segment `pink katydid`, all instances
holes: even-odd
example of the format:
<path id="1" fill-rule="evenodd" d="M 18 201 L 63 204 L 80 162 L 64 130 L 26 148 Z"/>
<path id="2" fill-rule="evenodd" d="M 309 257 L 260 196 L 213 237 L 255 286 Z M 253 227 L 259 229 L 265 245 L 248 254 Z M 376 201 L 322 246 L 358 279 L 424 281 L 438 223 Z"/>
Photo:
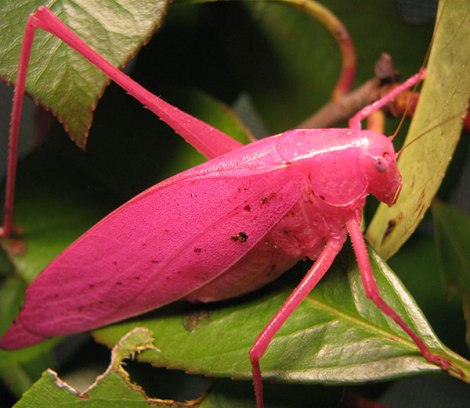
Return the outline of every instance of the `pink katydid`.
<path id="1" fill-rule="evenodd" d="M 274 279 L 299 259 L 307 256 L 317 261 L 288 301 L 263 332 L 250 352 L 258 404 L 262 406 L 262 391 L 259 361 L 274 335 L 295 308 L 326 272 L 342 246 L 348 232 L 352 239 L 368 295 L 411 336 L 425 357 L 445 369 L 451 368 L 450 362 L 432 354 L 422 341 L 380 297 L 373 277 L 359 224 L 364 199 L 370 192 L 391 206 L 395 201 L 401 186 L 401 179 L 395 161 L 396 155 L 390 140 L 381 135 L 361 130 L 360 122 L 370 112 L 378 109 L 400 92 L 420 80 L 420 73 L 414 76 L 393 93 L 351 119 L 351 129 L 295 130 L 242 147 L 224 134 L 167 104 L 141 88 L 83 44 L 45 8 L 41 8 L 31 17 L 25 43 L 31 42 L 33 26 L 37 26 L 56 35 L 78 50 L 176 130 L 209 158 L 217 157 L 207 163 L 182 173 L 144 192 L 108 216 L 80 238 L 52 263 L 28 289 L 25 307 L 0 343 L 5 348 L 26 346 L 51 336 L 88 330 L 147 311 L 179 299 L 210 301 L 229 298 L 255 289 Z M 143 221 L 134 232 L 125 229 L 126 221 L 137 216 Z M 137 247 L 141 252 L 139 263 L 128 264 Z M 53 290 L 57 276 L 61 276 L 60 289 Z M 19 84 L 24 83 L 25 70 L 19 77 Z M 18 85 L 18 101 L 24 91 Z M 181 222 L 190 219 L 191 229 Z M 74 297 L 85 289 L 86 296 Z M 17 101 L 14 117 L 19 118 Z M 260 258 L 265 263 L 264 268 L 259 268 Z M 274 253 L 276 245 L 283 250 Z M 166 214 L 157 219 L 153 214 Z M 252 281 L 245 280 L 248 273 Z"/>

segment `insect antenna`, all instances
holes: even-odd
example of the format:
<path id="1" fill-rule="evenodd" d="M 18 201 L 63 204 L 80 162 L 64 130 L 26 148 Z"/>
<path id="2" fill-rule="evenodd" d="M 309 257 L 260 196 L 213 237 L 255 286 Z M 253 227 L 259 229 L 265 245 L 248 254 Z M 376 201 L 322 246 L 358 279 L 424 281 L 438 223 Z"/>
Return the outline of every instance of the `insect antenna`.
<path id="1" fill-rule="evenodd" d="M 463 124 L 464 119 L 465 121 L 466 111 L 463 117 L 461 112 L 456 114 L 452 115 L 446 119 L 432 126 L 425 130 L 421 133 L 415 138 L 405 145 L 400 148 L 400 150 L 395 153 L 395 157 L 398 158 L 401 153 L 407 148 L 411 145 L 425 136 L 430 132 L 453 120 L 457 117 L 461 117 L 462 121 L 462 126 Z"/>

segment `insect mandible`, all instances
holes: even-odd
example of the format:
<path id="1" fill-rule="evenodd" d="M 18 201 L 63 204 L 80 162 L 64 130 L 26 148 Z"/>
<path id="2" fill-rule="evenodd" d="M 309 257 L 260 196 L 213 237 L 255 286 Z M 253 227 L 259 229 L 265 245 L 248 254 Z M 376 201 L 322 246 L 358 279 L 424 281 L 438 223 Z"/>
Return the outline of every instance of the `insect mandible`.
<path id="1" fill-rule="evenodd" d="M 140 314 L 178 300 L 209 302 L 236 297 L 259 288 L 275 279 L 299 260 L 307 257 L 316 261 L 303 280 L 259 336 L 250 351 L 257 405 L 263 406 L 262 382 L 259 362 L 277 331 L 328 270 L 349 235 L 353 244 L 367 296 L 411 337 L 425 358 L 447 370 L 453 367 L 449 361 L 432 353 L 414 331 L 381 298 L 374 278 L 360 226 L 361 214 L 367 195 L 372 194 L 388 205 L 394 205 L 401 188 L 401 178 L 396 162 L 396 154 L 389 137 L 361 129 L 361 120 L 422 79 L 424 71 L 415 75 L 382 99 L 362 110 L 350 120 L 350 129 L 296 129 L 243 146 L 221 132 L 170 105 L 148 92 L 107 62 L 80 40 L 45 7 L 41 7 L 29 18 L 22 54 L 24 69 L 18 74 L 17 99 L 22 97 L 28 57 L 35 27 L 51 32 L 82 54 L 167 123 L 196 148 L 212 160 L 168 179 L 143 192 L 110 214 L 79 238 L 44 270 L 27 290 L 25 304 L 18 317 L 0 341 L 0 346 L 7 349 L 25 347 L 50 337 L 85 331 Z M 127 227 L 128 221 L 138 216 L 140 223 L 132 230 Z M 18 101 L 13 114 L 14 121 L 19 119 Z M 4 227 L 4 235 L 11 229 L 10 220 Z M 138 250 L 141 255 L 137 261 L 131 256 Z M 11 208 L 7 207 L 7 215 L 11 216 Z"/>

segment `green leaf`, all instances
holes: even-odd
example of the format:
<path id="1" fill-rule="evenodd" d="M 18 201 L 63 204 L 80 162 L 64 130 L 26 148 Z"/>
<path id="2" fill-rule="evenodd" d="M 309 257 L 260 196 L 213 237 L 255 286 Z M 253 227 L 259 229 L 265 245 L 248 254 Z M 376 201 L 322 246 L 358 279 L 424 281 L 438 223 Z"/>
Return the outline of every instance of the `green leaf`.
<path id="1" fill-rule="evenodd" d="M 458 292 L 463 302 L 464 315 L 467 323 L 467 344 L 470 344 L 470 256 L 469 252 L 470 244 L 470 218 L 464 214 L 453 208 L 438 201 L 435 201 L 432 206 L 432 211 L 434 223 L 436 244 L 437 244 L 439 265 L 440 269 L 450 293 Z"/>
<path id="2" fill-rule="evenodd" d="M 11 276 L 1 281 L 0 286 L 0 332 L 6 331 L 8 324 L 16 315 L 22 302 L 23 294 L 26 288 L 26 286 L 22 280 L 15 276 Z"/>
<path id="3" fill-rule="evenodd" d="M 441 370 L 423 358 L 412 341 L 391 321 L 365 297 L 358 270 L 352 266 L 343 269 L 342 265 L 355 265 L 342 258 L 286 322 L 274 339 L 261 363 L 263 378 L 287 382 L 357 383 L 371 380 L 383 380 L 413 373 L 435 372 Z M 155 365 L 199 374 L 246 379 L 251 378 L 251 368 L 248 357 L 248 352 L 256 337 L 292 291 L 295 284 L 290 277 L 285 277 L 258 295 L 220 305 L 208 305 L 192 309 L 180 304 L 167 307 L 148 316 L 111 326 L 94 332 L 95 339 L 109 346 L 115 344 L 123 334 L 135 327 L 147 327 L 154 333 L 160 352 L 146 352 L 141 355 L 141 360 Z M 466 372 L 470 374 L 470 362 L 446 349 L 435 336 L 418 307 L 394 274 L 376 254 L 371 252 L 374 269 L 383 297 L 418 334 L 434 352 L 447 358 Z"/>
<path id="4" fill-rule="evenodd" d="M 65 2 L 35 0 L 5 1 L 0 2 L 0 75 L 5 80 L 13 82 L 16 77 L 20 49 L 27 17 L 41 5 L 48 5 L 55 14 L 93 48 L 115 65 L 121 68 L 134 55 L 160 25 L 166 12 L 168 0 L 120 1 L 113 0 L 99 3 L 71 1 Z M 55 114 L 64 125 L 77 145 L 85 147 L 87 135 L 92 121 L 92 113 L 109 80 L 81 56 L 59 40 L 48 33 L 37 30 L 27 80 L 27 91 L 40 103 Z"/>
<path id="5" fill-rule="evenodd" d="M 164 139 L 166 135 L 155 131 L 150 116 L 129 119 L 124 116 L 132 104 L 126 96 L 127 105 L 115 107 L 114 100 L 108 104 L 112 114 L 109 121 L 96 120 L 96 131 L 99 136 L 91 139 L 87 156 L 96 161 L 91 170 L 80 163 L 78 172 L 75 159 L 54 148 L 54 155 L 33 158 L 35 166 L 25 164 L 23 193 L 16 202 L 23 206 L 17 217 L 17 223 L 24 226 L 27 234 L 26 252 L 25 256 L 9 255 L 19 274 L 29 281 L 65 246 L 122 200 L 122 196 L 116 197 L 116 191 L 131 194 L 159 179 L 161 167 L 178 160 L 173 152 L 154 147 L 146 142 L 148 132 L 156 140 Z M 342 270 L 340 260 L 335 268 L 294 315 L 263 361 L 267 373 L 277 379 L 285 374 L 289 381 L 302 381 L 303 367 L 307 366 L 305 382 L 317 381 L 326 370 L 334 381 L 349 382 L 345 375 L 355 372 L 353 360 L 362 357 L 357 376 L 351 381 L 374 380 L 405 373 L 437 371 L 436 367 L 425 362 L 412 343 L 363 296 L 357 272 Z M 170 64 L 174 56 L 183 56 L 168 68 L 172 71 L 183 65 L 183 75 L 166 81 L 170 87 L 201 69 L 215 85 L 223 77 L 245 90 L 246 83 L 239 84 L 233 74 L 237 70 L 252 74 L 249 78 L 257 92 L 254 101 L 261 97 L 263 108 L 279 126 L 301 119 L 311 111 L 310 98 L 324 95 L 320 103 L 328 98 L 332 85 L 324 82 L 327 70 L 336 63 L 328 57 L 317 59 L 310 56 L 311 38 L 321 44 L 324 40 L 303 29 L 313 22 L 303 17 L 284 18 L 292 11 L 285 7 L 275 7 L 286 12 L 268 12 L 269 4 L 254 11 L 252 18 L 275 37 L 267 43 L 251 43 L 255 60 L 246 59 L 233 47 L 217 46 L 231 56 L 230 63 L 213 76 L 211 69 L 216 63 L 215 59 L 204 65 L 204 52 L 194 55 L 190 40 L 200 37 L 196 35 L 180 35 L 184 47 L 175 49 L 172 43 L 153 67 L 152 72 L 162 65 L 160 61 Z M 194 309 L 180 305 L 169 307 L 143 318 L 151 324 L 158 315 L 156 333 L 158 346 L 161 335 L 167 360 L 177 357 L 174 363 L 163 361 L 160 365 L 192 367 L 202 372 L 217 371 L 217 364 L 221 362 L 226 376 L 233 372 L 249 380 L 250 374 L 247 352 L 255 336 L 274 313 L 295 284 L 287 277 L 263 292 L 236 301 Z M 348 24 L 357 31 L 367 28 L 361 36 L 354 35 L 361 57 L 362 77 L 369 77 L 373 67 L 363 55 L 376 57 L 383 49 L 412 54 L 420 42 L 412 29 L 390 23 L 389 11 L 394 9 L 390 0 L 385 7 L 363 2 L 363 10 L 376 7 L 370 14 L 382 13 L 382 18 L 373 18 L 344 2 L 334 2 L 349 17 Z M 404 316 L 410 315 L 419 322 L 420 333 L 429 334 L 429 327 L 421 324 L 421 318 L 412 301 L 404 311 L 399 298 L 392 302 Z M 467 364 L 440 346 L 432 334 L 427 336 L 429 342 L 464 368 Z M 243 34 L 236 24 L 227 24 L 227 20 L 219 19 L 233 39 Z M 387 297 L 402 293 L 401 287 L 388 289 L 386 270 L 382 279 Z M 264 59 L 266 49 L 273 47 L 283 56 L 279 59 Z M 226 386 L 217 389 L 222 407 L 230 394 Z M 250 381 L 240 388 L 245 390 L 247 404 L 253 405 Z M 126 140 L 136 145 L 125 144 L 116 135 L 125 128 Z M 260 61 L 268 65 L 262 76 L 255 63 Z M 387 36 L 388 23 L 391 27 L 387 45 L 382 45 L 382 35 Z M 413 41 L 405 47 L 406 42 L 395 40 L 398 34 Z M 184 336 L 197 338 L 190 343 L 178 343 Z M 208 55 L 213 58 L 211 43 L 204 42 Z M 170 145 L 176 144 L 173 132 L 167 131 Z M 329 367 L 326 358 L 332 349 L 334 362 Z M 378 361 L 367 360 L 366 351 L 370 351 L 370 360 L 378 350 Z M 99 146 L 91 141 L 107 137 L 106 143 Z M 345 356 L 340 350 L 358 351 L 357 355 Z M 200 18 L 199 25 L 206 29 L 208 25 L 204 18 Z M 149 360 L 159 353 L 147 352 Z M 280 36 L 285 37 L 282 45 L 276 42 Z M 224 11 L 232 23 L 234 15 Z M 168 337 L 174 332 L 178 335 L 173 341 Z M 373 38 L 381 39 L 373 43 L 364 42 Z M 176 24 L 178 33 L 187 32 Z M 249 29 L 259 34 L 255 24 Z M 317 360 L 324 365 L 319 368 L 314 365 Z M 54 377 L 49 377 L 49 384 L 54 385 Z M 331 47 L 337 52 L 335 44 L 331 39 Z M 365 347 L 360 350 L 354 340 Z M 170 36 L 173 41 L 176 36 L 173 30 Z M 213 37 L 220 41 L 223 34 L 218 35 Z M 189 61 L 189 68 L 180 61 Z M 138 148 L 141 154 L 131 155 Z M 341 364 L 346 364 L 343 376 Z M 277 82 L 285 74 L 286 80 Z M 197 12 L 190 8 L 191 16 Z M 319 53 L 325 52 L 318 46 Z M 192 360 L 182 361 L 189 356 Z"/>
<path id="6" fill-rule="evenodd" d="M 55 407 L 81 404 L 91 407 L 142 407 L 150 405 L 158 407 L 168 407 L 168 402 L 148 398 L 140 387 L 131 383 L 128 375 L 123 366 L 123 360 L 131 358 L 136 354 L 146 349 L 153 349 L 153 339 L 148 330 L 137 328 L 123 337 L 113 350 L 111 364 L 103 375 L 99 376 L 94 384 L 82 393 L 75 390 L 59 378 L 51 369 L 44 373 L 41 378 L 23 397 L 15 406 L 20 407 Z"/>
<path id="7" fill-rule="evenodd" d="M 409 133 L 404 145 L 421 136 L 420 140 L 406 148 L 400 156 L 398 164 L 403 177 L 403 188 L 396 205 L 390 208 L 383 204 L 380 205 L 367 231 L 367 237 L 375 249 L 386 259 L 393 255 L 411 235 L 423 217 L 440 185 L 462 130 L 462 117 L 467 109 L 470 92 L 470 54 L 468 50 L 470 43 L 470 10 L 466 0 L 440 2 L 441 12 L 437 19 L 435 36 L 428 66 L 427 75 Z"/>

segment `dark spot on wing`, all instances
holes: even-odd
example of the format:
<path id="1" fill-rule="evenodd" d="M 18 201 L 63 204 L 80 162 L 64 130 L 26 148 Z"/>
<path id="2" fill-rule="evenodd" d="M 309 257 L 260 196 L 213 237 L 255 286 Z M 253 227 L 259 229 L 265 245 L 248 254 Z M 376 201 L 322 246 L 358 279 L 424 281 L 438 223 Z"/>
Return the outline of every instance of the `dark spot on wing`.
<path id="1" fill-rule="evenodd" d="M 276 193 L 273 193 L 269 194 L 269 196 L 265 196 L 261 198 L 261 203 L 262 205 L 268 203 L 268 201 L 274 199 L 276 197 Z"/>
<path id="2" fill-rule="evenodd" d="M 247 241 L 248 239 L 248 235 L 244 232 L 240 232 L 231 236 L 231 240 L 236 241 L 243 243 Z"/>

